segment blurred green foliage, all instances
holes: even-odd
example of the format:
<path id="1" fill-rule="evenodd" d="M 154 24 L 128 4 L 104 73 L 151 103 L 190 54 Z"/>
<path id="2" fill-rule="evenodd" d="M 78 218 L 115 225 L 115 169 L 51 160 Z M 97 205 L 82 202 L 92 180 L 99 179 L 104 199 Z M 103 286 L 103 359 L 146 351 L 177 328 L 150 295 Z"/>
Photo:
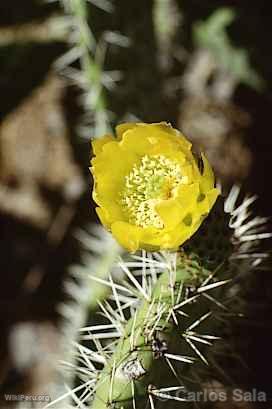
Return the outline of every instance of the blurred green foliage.
<path id="1" fill-rule="evenodd" d="M 220 8 L 213 13 L 204 21 L 196 22 L 193 27 L 193 40 L 196 46 L 199 47 L 208 49 L 214 56 L 219 65 L 234 76 L 237 81 L 244 83 L 258 90 L 262 88 L 264 84 L 263 81 L 257 73 L 251 66 L 248 51 L 234 46 L 231 41 L 228 34 L 227 29 L 236 18 L 236 14 L 234 10 L 230 8 Z"/>

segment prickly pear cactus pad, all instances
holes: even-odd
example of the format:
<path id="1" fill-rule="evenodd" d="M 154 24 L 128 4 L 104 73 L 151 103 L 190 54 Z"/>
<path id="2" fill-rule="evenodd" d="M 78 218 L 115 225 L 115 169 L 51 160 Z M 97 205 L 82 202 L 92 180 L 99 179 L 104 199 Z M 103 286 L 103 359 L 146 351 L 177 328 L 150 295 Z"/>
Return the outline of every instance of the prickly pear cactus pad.
<path id="1" fill-rule="evenodd" d="M 227 344 L 228 317 L 241 315 L 243 306 L 239 292 L 241 280 L 258 266 L 267 255 L 257 250 L 261 240 L 272 236 L 264 231 L 266 218 L 252 217 L 250 207 L 256 197 L 240 198 L 240 189 L 234 186 L 226 197 L 220 196 L 209 163 L 203 154 L 199 166 L 191 151 L 191 144 L 180 133 L 164 123 L 156 124 L 125 124 L 117 127 L 117 138 L 107 135 L 93 142 L 94 157 L 91 170 L 94 176 L 94 199 L 98 205 L 97 212 L 103 224 L 128 252 L 115 251 L 113 258 L 111 247 L 93 238 L 94 248 L 101 259 L 101 263 L 94 263 L 89 273 L 85 267 L 81 272 L 84 277 L 88 276 L 90 282 L 105 286 L 109 291 L 99 292 L 99 320 L 78 330 L 78 339 L 73 339 L 73 367 L 83 383 L 73 389 L 69 388 L 67 393 L 47 406 L 57 405 L 64 398 L 71 397 L 78 407 L 93 409 L 168 408 L 191 408 L 201 406 L 202 402 L 194 398 L 214 381 L 224 386 L 228 384 L 228 377 L 221 365 L 220 355 Z M 105 272 L 101 275 L 101 265 L 109 269 Z M 91 293 L 87 284 L 87 294 Z"/>

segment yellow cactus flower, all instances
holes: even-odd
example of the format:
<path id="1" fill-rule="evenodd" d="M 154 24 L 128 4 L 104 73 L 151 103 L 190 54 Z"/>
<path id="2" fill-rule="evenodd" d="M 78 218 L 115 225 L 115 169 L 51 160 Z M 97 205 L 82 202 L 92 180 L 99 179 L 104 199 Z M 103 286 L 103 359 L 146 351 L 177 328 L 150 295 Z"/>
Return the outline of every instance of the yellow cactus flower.
<path id="1" fill-rule="evenodd" d="M 169 124 L 163 122 L 154 124 L 136 123 L 122 124 L 116 127 L 117 138 L 107 135 L 102 138 L 92 142 L 93 151 L 95 156 L 91 162 L 91 169 L 94 179 L 93 199 L 98 204 L 96 211 L 102 223 L 113 235 L 122 246 L 132 252 L 141 249 L 153 250 L 164 249 L 174 249 L 181 245 L 194 234 L 215 203 L 219 192 L 214 186 L 214 174 L 205 156 L 202 153 L 203 171 L 199 169 L 196 160 L 191 151 L 191 143 L 178 131 L 172 128 Z"/>

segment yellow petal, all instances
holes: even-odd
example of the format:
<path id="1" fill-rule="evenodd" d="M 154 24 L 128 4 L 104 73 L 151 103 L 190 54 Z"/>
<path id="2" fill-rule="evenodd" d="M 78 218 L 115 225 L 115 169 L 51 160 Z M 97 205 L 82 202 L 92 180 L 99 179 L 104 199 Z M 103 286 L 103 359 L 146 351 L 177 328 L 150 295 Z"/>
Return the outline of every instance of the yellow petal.
<path id="1" fill-rule="evenodd" d="M 121 206 L 117 195 L 108 195 L 107 197 L 107 192 L 100 192 L 94 191 L 93 194 L 93 198 L 97 205 L 99 205 L 101 209 L 103 209 L 108 221 L 108 223 L 112 223 L 116 220 L 127 220 L 127 216 L 123 211 L 123 207 Z"/>
<path id="2" fill-rule="evenodd" d="M 210 204 L 208 198 L 206 194 L 203 194 L 203 197 L 200 197 L 197 202 L 196 205 L 195 213 L 199 215 L 205 215 L 209 213 L 210 209 Z"/>
<path id="3" fill-rule="evenodd" d="M 93 198 L 98 205 L 106 210 L 108 219 L 112 222 L 116 220 L 126 220 L 126 215 L 124 215 L 120 199 L 120 194 L 123 188 L 125 181 L 125 177 L 130 171 L 137 161 L 137 159 L 133 153 L 128 153 L 125 155 L 117 141 L 111 141 L 104 145 L 102 152 L 91 161 L 92 165 L 91 171 L 94 177 L 94 181 Z"/>
<path id="4" fill-rule="evenodd" d="M 164 249 L 174 249 L 182 245 L 192 234 L 191 229 L 192 228 L 182 224 L 180 224 L 169 234 L 164 236 L 162 241 L 162 245 Z"/>
<path id="5" fill-rule="evenodd" d="M 204 167 L 202 175 L 200 182 L 200 185 L 202 192 L 206 192 L 214 188 L 215 179 L 214 176 L 212 169 L 208 161 L 203 153 L 201 155 Z"/>
<path id="6" fill-rule="evenodd" d="M 96 212 L 102 224 L 109 230 L 112 222 L 112 220 L 109 215 L 107 211 L 104 209 L 100 207 L 96 207 Z"/>
<path id="7" fill-rule="evenodd" d="M 120 144 L 116 141 L 111 141 L 105 144 L 104 144 L 102 152 L 91 160 L 91 163 L 95 169 L 95 174 L 112 174 L 116 176 L 127 174 L 133 166 L 137 161 L 138 159 L 134 153 L 135 152 L 124 152 Z"/>
<path id="8" fill-rule="evenodd" d="M 92 148 L 94 155 L 97 155 L 102 152 L 103 146 L 107 143 L 111 141 L 113 141 L 116 139 L 112 136 L 110 135 L 106 135 L 101 138 L 93 140 L 91 143 L 92 144 Z"/>
<path id="9" fill-rule="evenodd" d="M 172 233 L 171 231 L 171 238 L 167 244 L 169 249 L 178 247 L 179 246 L 183 245 L 186 241 L 192 237 L 192 236 L 198 229 L 203 220 L 204 219 L 199 219 L 195 224 L 187 225 L 184 223 L 182 223 L 178 226 L 176 228 Z"/>
<path id="10" fill-rule="evenodd" d="M 128 151 L 133 151 L 138 155 L 142 156 L 150 154 L 151 155 L 163 154 L 167 156 L 172 153 L 172 155 L 179 155 L 182 153 L 182 158 L 184 163 L 184 154 L 193 159 L 190 151 L 191 145 L 187 140 L 185 143 L 185 138 L 175 130 L 165 123 L 153 124 L 135 123 L 137 124 L 125 124 L 124 131 L 121 127 L 118 131 L 120 136 L 122 132 L 122 138 L 121 143 L 122 147 Z"/>
<path id="11" fill-rule="evenodd" d="M 113 235 L 119 243 L 121 245 L 125 248 L 131 252 L 134 252 L 139 249 L 139 247 L 141 236 L 141 228 L 122 221 L 117 221 L 112 224 L 111 229 Z"/>
<path id="12" fill-rule="evenodd" d="M 175 194 L 181 206 L 185 209 L 189 209 L 190 207 L 196 203 L 198 197 L 200 192 L 199 187 L 199 183 L 193 183 L 188 185 L 186 184 L 180 184 L 177 188 Z"/>
<path id="13" fill-rule="evenodd" d="M 210 210 L 212 208 L 215 203 L 215 202 L 217 198 L 220 194 L 220 193 L 219 189 L 215 188 L 213 189 L 208 192 L 207 191 L 207 196 L 209 203 Z"/>
<path id="14" fill-rule="evenodd" d="M 118 125 L 117 125 L 115 129 L 116 129 L 116 133 L 118 141 L 119 140 L 121 140 L 123 135 L 127 130 L 132 129 L 136 127 L 136 123 L 123 123 Z"/>
<path id="15" fill-rule="evenodd" d="M 163 222 L 166 229 L 172 229 L 178 225 L 180 223 L 184 216 L 186 211 L 180 204 L 177 199 L 171 199 L 167 200 L 164 200 L 158 203 L 155 207 L 156 210 Z"/>
<path id="16" fill-rule="evenodd" d="M 170 123 L 164 122 L 159 122 L 161 123 L 143 124 L 142 125 L 154 127 L 155 131 L 164 132 L 162 133 L 167 133 L 171 135 L 171 139 L 177 143 L 184 149 L 188 151 L 190 151 L 192 145 L 190 141 L 184 137 L 184 135 L 179 131 L 172 127 Z"/>
<path id="17" fill-rule="evenodd" d="M 142 156 L 150 154 L 153 147 L 153 146 L 148 137 L 148 136 L 143 133 L 142 134 L 142 129 L 139 127 L 135 127 L 135 128 L 127 130 L 123 135 L 122 140 L 120 143 L 124 151 L 129 152 L 131 151 L 135 153 L 139 156 L 142 157 Z"/>

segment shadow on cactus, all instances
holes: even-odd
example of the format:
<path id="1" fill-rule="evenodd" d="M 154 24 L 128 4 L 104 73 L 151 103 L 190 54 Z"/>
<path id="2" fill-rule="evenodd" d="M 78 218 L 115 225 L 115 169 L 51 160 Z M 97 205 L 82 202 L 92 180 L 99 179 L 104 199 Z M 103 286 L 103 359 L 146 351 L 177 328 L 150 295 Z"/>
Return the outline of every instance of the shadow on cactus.
<path id="1" fill-rule="evenodd" d="M 96 281 L 110 289 L 111 293 L 100 305 L 102 318 L 98 325 L 86 326 L 80 330 L 80 336 L 87 344 L 75 343 L 79 357 L 77 370 L 81 373 L 82 384 L 66 393 L 81 407 L 96 409 L 161 408 L 199 407 L 209 399 L 207 393 L 220 384 L 221 392 L 233 386 L 231 378 L 224 369 L 224 356 L 238 360 L 230 350 L 228 331 L 231 320 L 241 317 L 244 309 L 240 288 L 245 275 L 252 273 L 268 255 L 257 250 L 261 240 L 272 236 L 264 231 L 266 219 L 257 217 L 253 218 L 249 209 L 255 197 L 248 197 L 241 201 L 239 188 L 234 186 L 225 199 L 221 195 L 215 203 L 218 192 L 214 187 L 214 177 L 207 161 L 203 159 L 203 168 L 199 167 L 191 151 L 191 145 L 182 135 L 165 124 L 139 125 L 130 124 L 122 128 L 117 140 L 109 136 L 95 143 L 97 158 L 94 162 L 95 190 L 94 198 L 99 206 L 98 213 L 103 223 L 124 246 L 135 252 L 126 254 L 116 260 L 114 279 L 110 270 L 104 279 L 92 274 L 92 281 Z M 111 155 L 116 155 L 118 162 L 111 162 Z M 148 167 L 142 160 L 147 157 Z M 152 246 L 156 251 L 145 250 Z M 63 397 L 49 405 L 57 404 Z"/>

